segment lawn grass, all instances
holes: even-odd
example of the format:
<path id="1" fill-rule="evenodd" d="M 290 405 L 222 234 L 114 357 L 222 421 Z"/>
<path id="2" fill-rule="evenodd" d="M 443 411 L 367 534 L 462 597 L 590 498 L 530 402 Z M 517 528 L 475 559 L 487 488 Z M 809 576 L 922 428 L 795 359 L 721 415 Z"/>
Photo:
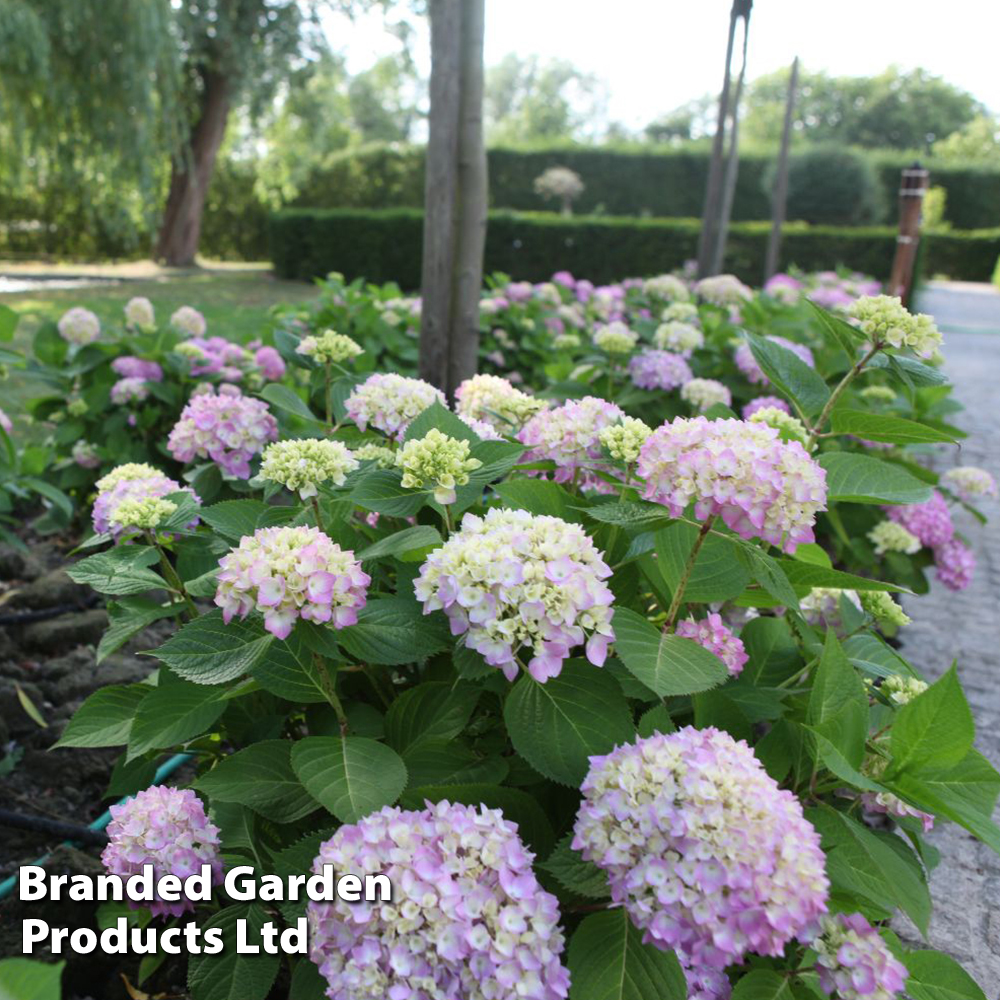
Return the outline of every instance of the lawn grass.
<path id="1" fill-rule="evenodd" d="M 226 272 L 222 271 L 142 280 L 127 280 L 113 284 L 61 289 L 39 288 L 24 292 L 0 294 L 0 303 L 14 309 L 21 317 L 12 347 L 27 355 L 37 327 L 46 320 L 56 321 L 70 307 L 82 306 L 93 311 L 104 324 L 121 323 L 124 304 L 134 296 L 146 296 L 153 304 L 159 321 L 165 322 L 180 305 L 192 305 L 206 316 L 208 335 L 219 335 L 236 342 L 248 342 L 269 330 L 269 309 L 280 303 L 305 301 L 316 296 L 316 287 L 305 283 L 278 280 L 265 272 Z M 13 416 L 21 409 L 20 402 L 37 393 L 38 388 L 17 371 L 12 371 L 9 379 L 0 384 L 0 406 Z"/>

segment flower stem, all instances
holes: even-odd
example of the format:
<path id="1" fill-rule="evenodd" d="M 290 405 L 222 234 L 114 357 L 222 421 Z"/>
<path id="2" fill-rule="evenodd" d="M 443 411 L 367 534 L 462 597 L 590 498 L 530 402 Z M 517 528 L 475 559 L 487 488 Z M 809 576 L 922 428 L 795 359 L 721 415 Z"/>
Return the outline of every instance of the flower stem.
<path id="1" fill-rule="evenodd" d="M 807 444 L 807 450 L 811 450 L 815 444 L 826 421 L 842 394 L 867 364 L 883 347 L 882 342 L 876 342 L 867 353 L 853 365 L 833 391 L 831 395 L 812 428 Z"/>
<path id="2" fill-rule="evenodd" d="M 323 693 L 332 708 L 338 720 L 342 737 L 347 734 L 349 726 L 347 716 L 337 693 L 335 684 L 323 659 L 318 654 L 314 654 L 314 660 Z"/>
<path id="3" fill-rule="evenodd" d="M 161 569 L 168 583 L 184 600 L 192 619 L 198 617 L 198 611 L 192 599 L 188 594 L 180 578 L 164 550 L 156 539 L 154 533 L 149 533 L 149 540 L 159 553 Z"/>
<path id="4" fill-rule="evenodd" d="M 322 532 L 324 531 L 320 509 L 317 496 L 312 496 L 311 500 L 314 511 L 317 528 Z"/>
<path id="5" fill-rule="evenodd" d="M 672 628 L 683 600 L 685 589 L 692 573 L 701 548 L 712 527 L 714 520 L 714 515 L 710 515 L 702 524 L 698 535 L 693 545 L 682 574 L 676 588 L 669 608 L 664 626 L 665 631 Z"/>
<path id="6" fill-rule="evenodd" d="M 325 409 L 325 419 L 328 426 L 332 425 L 332 410 L 331 387 L 331 367 L 330 363 L 326 363 L 324 367 L 325 383 L 324 395 Z"/>

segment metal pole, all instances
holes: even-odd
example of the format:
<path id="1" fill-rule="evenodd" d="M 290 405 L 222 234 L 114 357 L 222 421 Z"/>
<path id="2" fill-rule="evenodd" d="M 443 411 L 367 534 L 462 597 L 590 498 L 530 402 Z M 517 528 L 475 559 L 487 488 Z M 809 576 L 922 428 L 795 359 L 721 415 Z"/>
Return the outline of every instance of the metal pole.
<path id="1" fill-rule="evenodd" d="M 899 193 L 899 234 L 889 282 L 889 294 L 897 296 L 908 306 L 912 290 L 913 271 L 919 242 L 922 204 L 923 198 L 929 185 L 929 172 L 917 162 L 903 171 Z"/>
<path id="2" fill-rule="evenodd" d="M 765 283 L 777 270 L 778 265 L 783 226 L 786 216 L 788 185 L 789 154 L 799 71 L 799 60 L 797 56 L 792 64 L 787 95 L 782 138 L 772 198 L 772 227 L 767 250 L 764 279 Z"/>

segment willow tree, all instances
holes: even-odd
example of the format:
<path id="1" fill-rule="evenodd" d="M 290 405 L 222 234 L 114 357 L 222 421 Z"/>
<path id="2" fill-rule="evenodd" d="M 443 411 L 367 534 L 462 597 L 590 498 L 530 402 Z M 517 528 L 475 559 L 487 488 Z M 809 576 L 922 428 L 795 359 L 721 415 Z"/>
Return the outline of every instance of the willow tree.
<path id="1" fill-rule="evenodd" d="M 422 314 L 420 338 L 420 376 L 448 393 L 477 370 L 479 334 L 479 306 L 487 217 L 487 171 L 483 132 L 483 52 L 485 0 L 430 0 L 431 56 L 429 131 L 426 158 L 425 212 L 422 267 Z"/>

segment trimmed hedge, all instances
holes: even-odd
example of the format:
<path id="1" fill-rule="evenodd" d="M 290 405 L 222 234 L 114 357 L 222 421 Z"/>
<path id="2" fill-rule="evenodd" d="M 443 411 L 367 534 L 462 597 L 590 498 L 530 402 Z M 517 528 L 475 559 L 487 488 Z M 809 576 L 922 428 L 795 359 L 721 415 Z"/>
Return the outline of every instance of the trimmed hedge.
<path id="1" fill-rule="evenodd" d="M 488 150 L 489 183 L 491 207 L 540 212 L 550 207 L 533 191 L 533 179 L 550 166 L 565 165 L 579 173 L 587 187 L 574 207 L 578 212 L 670 218 L 700 217 L 708 164 L 708 149 L 689 148 L 670 150 L 568 146 Z M 336 154 L 306 181 L 292 207 L 367 208 L 421 207 L 423 203 L 424 148 L 394 144 L 375 144 Z M 945 220 L 961 230 L 1000 224 L 1000 170 L 930 163 L 931 183 L 947 190 Z M 748 151 L 741 155 L 733 211 L 735 220 L 760 220 L 770 218 L 769 176 L 775 156 Z M 900 172 L 911 160 L 897 154 L 858 151 L 875 167 L 881 189 L 882 223 L 896 220 Z M 797 154 L 810 151 L 804 146 Z"/>
<path id="2" fill-rule="evenodd" d="M 547 281 L 555 269 L 565 269 L 598 282 L 669 271 L 695 256 L 700 225 L 696 219 L 642 219 L 598 217 L 565 217 L 551 213 L 491 212 L 485 252 L 485 272 L 501 271 L 518 280 Z M 293 209 L 274 214 L 271 223 L 272 262 L 279 277 L 307 280 L 338 270 L 350 281 L 360 276 L 377 283 L 395 281 L 407 290 L 420 287 L 423 214 L 419 210 L 399 209 L 382 211 Z M 896 245 L 896 230 L 886 227 L 830 227 L 789 224 L 782 243 L 782 265 L 817 270 L 844 265 L 883 279 L 887 278 Z M 1000 230 L 971 233 L 948 233 L 926 238 L 922 255 L 925 273 L 945 273 L 970 280 L 989 280 L 1000 249 Z M 726 268 L 750 283 L 761 283 L 770 224 L 744 221 L 731 226 Z"/>

